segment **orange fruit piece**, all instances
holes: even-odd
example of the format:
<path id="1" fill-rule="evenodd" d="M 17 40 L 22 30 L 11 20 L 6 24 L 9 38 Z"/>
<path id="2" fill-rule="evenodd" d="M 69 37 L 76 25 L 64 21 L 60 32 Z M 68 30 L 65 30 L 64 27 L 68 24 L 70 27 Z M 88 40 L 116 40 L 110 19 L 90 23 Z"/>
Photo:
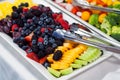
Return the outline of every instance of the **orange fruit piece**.
<path id="1" fill-rule="evenodd" d="M 86 21 L 89 20 L 90 16 L 90 12 L 88 11 L 83 11 L 81 17 L 82 19 Z"/>
<path id="2" fill-rule="evenodd" d="M 99 18 L 98 20 L 101 24 L 103 21 L 103 20 L 107 14 L 105 13 L 103 13 L 99 15 Z"/>

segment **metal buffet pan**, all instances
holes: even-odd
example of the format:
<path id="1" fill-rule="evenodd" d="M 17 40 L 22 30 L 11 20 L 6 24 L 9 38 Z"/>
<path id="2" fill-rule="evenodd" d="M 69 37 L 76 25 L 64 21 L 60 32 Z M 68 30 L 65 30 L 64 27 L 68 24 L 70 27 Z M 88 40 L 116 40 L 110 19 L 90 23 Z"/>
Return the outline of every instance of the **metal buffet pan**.
<path id="1" fill-rule="evenodd" d="M 98 29 L 88 23 L 77 16 L 63 8 L 63 7 L 60 6 L 56 3 L 51 0 L 44 0 L 47 2 L 59 9 L 63 12 L 65 13 L 76 20 L 87 28 L 91 30 L 91 32 L 92 32 L 96 35 L 100 37 L 105 37 L 103 38 L 107 39 L 107 41 L 115 46 L 119 46 L 120 48 L 120 42 L 109 36 L 104 33 Z"/>
<path id="2" fill-rule="evenodd" d="M 11 52 L 9 53 L 15 56 L 15 58 L 19 58 L 21 62 L 24 62 L 22 63 L 29 65 L 27 66 L 31 72 L 32 68 L 33 68 L 33 72 L 34 70 L 33 74 L 37 74 L 37 77 L 39 77 L 39 79 L 44 80 L 65 80 L 72 79 L 70 78 L 77 76 L 75 75 L 80 75 L 81 72 L 82 74 L 82 72 L 94 67 L 96 65 L 111 57 L 113 53 L 103 50 L 103 55 L 99 58 L 93 62 L 89 64 L 88 65 L 74 71 L 70 74 L 65 76 L 63 76 L 59 78 L 57 78 L 50 74 L 47 69 L 40 64 L 26 57 L 26 55 L 25 51 L 24 51 L 18 47 L 15 43 L 13 43 L 12 39 L 10 37 L 3 33 L 0 33 L 0 39 L 1 45 L 3 45 L 7 51 Z M 33 0 L 34 2 L 38 4 L 42 4 L 46 6 L 48 6 L 55 12 L 62 12 L 62 11 L 56 8 L 52 5 L 48 3 L 43 0 L 39 1 L 41 0 Z M 64 13 L 63 14 L 64 19 L 69 20 L 69 22 L 70 24 L 75 23 L 79 23 L 79 22 L 69 16 Z M 3 54 L 2 52 L 1 54 Z"/>

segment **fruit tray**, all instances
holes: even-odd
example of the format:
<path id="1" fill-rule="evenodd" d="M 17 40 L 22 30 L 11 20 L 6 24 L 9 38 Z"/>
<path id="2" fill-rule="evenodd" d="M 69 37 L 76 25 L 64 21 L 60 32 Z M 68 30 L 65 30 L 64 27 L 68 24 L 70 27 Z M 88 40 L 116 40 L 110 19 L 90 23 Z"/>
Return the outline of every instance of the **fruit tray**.
<path id="1" fill-rule="evenodd" d="M 58 1 L 58 3 L 55 2 L 51 0 L 46 0 L 49 3 L 58 8 L 73 18 L 80 22 L 80 23 L 83 24 L 85 27 L 89 28 L 94 31 L 93 32 L 94 32 L 101 35 L 102 36 L 114 42 L 116 46 L 119 46 L 120 43 L 119 40 L 118 41 L 115 39 L 113 37 L 106 35 L 106 33 L 104 33 L 104 30 L 102 31 L 96 27 L 90 24 L 90 23 L 88 23 L 88 21 L 87 22 L 81 18 L 80 18 L 80 16 L 77 16 L 77 14 L 75 15 L 74 11 L 73 13 L 69 11 L 69 7 L 71 9 L 70 5 L 72 5 L 71 2 L 69 3 L 69 0 L 68 0 L 68 3 L 65 3 L 61 1 Z M 86 9 L 82 11 L 87 11 L 87 10 L 89 11 L 88 9 Z M 65 7 L 65 5 L 67 5 L 68 4 L 68 7 Z M 82 14 L 79 10 L 78 12 L 80 12 L 80 14 Z M 70 0 L 70 1 L 72 1 L 72 0 Z M 65 9 L 65 8 L 67 8 Z M 97 14 L 95 13 L 95 14 Z M 88 0 L 89 1 L 89 0 Z M 99 0 L 98 0 L 99 1 Z M 63 3 L 63 4 L 62 4 Z M 69 4 L 70 4 L 70 5 Z M 67 10 L 68 9 L 68 10 Z M 97 11 L 96 11 L 97 12 Z M 73 14 L 74 13 L 74 14 Z"/>
<path id="2" fill-rule="evenodd" d="M 0 34 L 1 39 L 0 37 L 3 46 L 9 45 L 8 46 L 10 47 L 5 47 L 9 50 L 13 49 L 11 50 L 14 51 L 15 51 L 17 56 L 22 56 L 21 60 L 23 60 L 27 61 L 28 64 L 29 62 L 29 66 L 32 66 L 39 71 L 39 75 L 44 77 L 45 79 L 50 80 L 57 80 L 55 79 L 60 80 L 66 80 L 71 78 L 77 75 L 79 75 L 79 73 L 80 73 L 91 68 L 97 64 L 103 61 L 113 55 L 111 54 L 113 53 L 106 51 L 103 50 L 103 55 L 101 56 L 96 60 L 91 63 L 90 63 L 87 65 L 79 69 L 74 70 L 73 72 L 67 75 L 62 76 L 58 78 L 57 78 L 50 74 L 46 68 L 42 65 L 41 64 L 34 61 L 26 57 L 26 52 L 21 49 L 14 43 L 13 44 L 13 39 L 6 35 L 7 34 L 1 33 Z M 61 11 L 50 4 L 42 0 L 41 1 L 37 0 L 34 0 L 34 2 L 38 4 L 42 4 L 48 6 L 55 12 L 61 12 Z M 66 20 L 70 20 L 68 21 L 70 24 L 75 23 L 79 23 L 79 22 L 73 19 L 67 15 L 63 13 L 63 18 Z M 4 41 L 7 43 L 2 42 Z M 25 9 L 24 9 L 25 11 L 27 10 Z M 36 8 L 35 6 L 34 8 Z"/>

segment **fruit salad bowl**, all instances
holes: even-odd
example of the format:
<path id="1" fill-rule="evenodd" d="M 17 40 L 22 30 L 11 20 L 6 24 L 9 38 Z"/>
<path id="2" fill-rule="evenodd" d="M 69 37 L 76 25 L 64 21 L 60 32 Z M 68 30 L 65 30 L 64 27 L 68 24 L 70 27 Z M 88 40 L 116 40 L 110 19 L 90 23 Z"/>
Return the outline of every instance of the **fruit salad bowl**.
<path id="1" fill-rule="evenodd" d="M 107 39 L 108 39 L 114 42 L 116 46 L 120 46 L 117 44 L 120 44 L 119 41 L 119 37 L 116 37 L 116 34 L 120 35 L 117 33 L 115 33 L 114 34 L 114 29 L 115 31 L 116 32 L 118 32 L 115 29 L 118 28 L 118 25 L 116 24 L 117 22 L 115 18 L 115 16 L 114 14 L 116 13 L 105 12 L 96 10 L 88 9 L 83 9 L 78 6 L 72 4 L 72 0 L 65 0 L 67 1 L 61 0 L 62 1 L 55 0 L 51 1 L 53 0 L 46 0 L 46 1 L 60 9 L 66 13 L 70 16 L 74 18 L 80 22 L 81 23 L 85 25 L 85 27 L 87 27 L 91 29 L 96 33 L 101 35 Z M 96 5 L 105 7 L 109 7 L 114 9 L 119 10 L 118 7 L 115 6 L 120 4 L 118 0 L 114 1 L 116 2 L 110 2 L 113 0 L 111 0 L 107 2 L 103 2 L 106 0 L 85 0 L 89 2 L 89 4 L 96 6 Z M 109 24 L 110 23 L 110 24 L 109 26 L 103 24 L 107 24 L 105 23 L 105 19 L 107 23 L 107 20 Z M 114 20 L 112 21 L 110 22 L 108 20 L 108 19 L 109 18 L 110 18 Z M 116 16 L 117 18 L 119 14 L 116 14 Z M 111 22 L 112 22 L 113 22 L 114 23 L 113 24 L 112 25 Z M 96 20 L 92 20 L 94 19 L 93 18 L 95 19 L 96 17 Z M 96 21 L 98 22 L 96 23 L 95 21 Z M 95 24 L 93 24 L 94 22 Z M 114 18 L 113 16 L 114 15 Z M 116 21 L 114 22 L 113 21 Z M 108 27 L 105 27 L 106 26 Z"/>
<path id="2" fill-rule="evenodd" d="M 46 23 L 53 24 L 52 23 L 56 24 L 54 28 L 61 28 L 67 30 L 69 30 L 70 25 L 68 24 L 76 25 L 73 23 L 79 24 L 79 22 L 70 17 L 64 13 L 61 14 L 61 11 L 48 3 L 42 0 L 41 1 L 37 0 L 32 1 L 37 4 L 43 4 L 38 6 L 33 6 L 32 9 L 27 9 L 28 3 L 22 3 L 18 8 L 14 7 L 16 6 L 12 7 L 13 11 L 11 15 L 13 16 L 11 17 L 9 16 L 3 20 L 0 27 L 2 27 L 1 29 L 0 36 L 1 44 L 7 48 L 11 53 L 13 55 L 22 56 L 21 61 L 25 60 L 25 63 L 29 63 L 29 66 L 33 66 L 39 73 L 39 75 L 43 77 L 46 80 L 67 80 L 71 78 L 77 76 L 75 75 L 80 75 L 80 73 L 91 68 L 99 63 L 112 56 L 112 53 L 107 51 L 102 50 L 102 51 L 99 49 L 94 47 L 76 43 L 68 40 L 61 39 L 61 38 L 57 39 L 52 37 L 52 41 L 50 38 L 49 41 L 49 42 L 45 36 L 47 35 L 51 38 L 52 35 L 47 33 L 50 33 L 53 29 L 47 25 L 45 25 L 45 23 Z M 40 18 L 40 20 L 38 20 L 37 25 L 41 25 L 44 24 L 44 25 L 44 27 L 40 28 L 39 31 L 34 30 L 34 31 L 32 31 L 29 34 L 28 30 L 26 31 L 21 31 L 21 29 L 24 30 L 29 29 L 28 27 L 20 27 L 23 26 L 27 26 L 29 25 L 36 26 L 36 24 L 35 24 L 38 18 Z M 52 18 L 55 18 L 55 22 L 49 17 L 47 16 L 49 19 L 46 18 L 46 16 L 42 15 L 44 12 L 45 11 L 49 11 L 44 13 L 46 13 L 48 15 L 52 14 Z M 46 22 L 44 23 L 40 22 L 42 21 L 42 18 L 38 17 L 40 15 L 44 16 L 45 20 L 43 20 Z M 8 27 L 6 27 L 6 23 L 11 23 L 11 20 L 12 22 L 12 24 L 7 25 L 8 26 L 10 27 L 10 31 L 9 33 Z M 38 12 L 39 6 L 41 11 L 42 8 L 43 10 L 43 12 L 39 13 Z M 36 48 L 36 43 L 35 38 L 36 40 L 36 35 L 38 36 L 39 34 L 39 38 L 37 37 L 37 46 Z M 22 24 L 25 23 L 24 15 L 26 19 L 27 17 L 27 24 Z M 22 13 L 21 10 L 21 6 L 25 6 L 25 8 L 22 8 Z M 31 30 L 33 30 L 33 28 L 34 27 L 29 26 Z M 47 46 L 47 45 L 50 41 L 51 45 Z M 54 48 L 55 46 L 55 51 L 53 52 L 53 46 Z M 33 22 L 31 21 L 34 20 L 34 24 L 30 24 Z M 22 19 L 23 22 L 20 21 L 19 18 Z M 56 47 L 54 43 L 56 43 L 57 45 L 57 49 Z M 28 14 L 27 10 L 31 12 Z M 33 18 L 33 16 L 38 16 L 36 17 Z M 44 45 L 45 48 L 43 48 L 43 43 Z M 27 42 L 24 42 L 24 38 L 25 40 Z M 44 7 L 44 6 L 48 6 L 49 7 Z M 52 22 L 50 23 L 49 20 Z M 37 49 L 38 47 L 39 46 L 39 49 Z M 19 12 L 20 14 L 20 15 L 18 14 Z M 53 53 L 55 54 L 51 54 L 51 53 Z M 33 12 L 31 11 L 34 10 Z M 52 10 L 53 12 L 50 11 Z M 20 38 L 17 37 L 19 36 Z M 32 40 L 31 38 L 32 35 Z M 6 20 L 7 18 L 7 22 Z M 16 21 L 17 19 L 17 23 Z M 31 50 L 32 48 L 32 52 Z M 49 64 L 50 62 L 50 66 Z"/>

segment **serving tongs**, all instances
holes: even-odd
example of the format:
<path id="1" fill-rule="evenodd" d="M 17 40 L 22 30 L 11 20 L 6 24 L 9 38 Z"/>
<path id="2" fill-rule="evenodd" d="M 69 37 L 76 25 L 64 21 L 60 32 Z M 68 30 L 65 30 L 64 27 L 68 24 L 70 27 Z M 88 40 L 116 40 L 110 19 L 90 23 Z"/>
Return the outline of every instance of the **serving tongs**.
<path id="1" fill-rule="evenodd" d="M 86 39 L 81 38 L 84 36 L 80 35 L 82 36 L 79 36 L 75 34 L 70 32 L 71 31 L 66 31 L 61 29 L 57 29 L 57 30 L 53 32 L 53 36 L 57 37 L 61 38 L 60 37 L 68 40 L 75 41 L 76 42 L 85 44 L 91 46 L 97 47 L 103 50 L 105 50 L 116 53 L 120 53 L 120 47 L 112 46 L 104 44 L 97 42 L 93 42 Z"/>
<path id="2" fill-rule="evenodd" d="M 109 8 L 107 7 L 103 7 L 90 5 L 86 0 L 73 0 L 72 4 L 73 2 L 73 5 L 76 5 L 86 9 L 91 9 L 98 10 L 106 12 L 113 12 L 119 14 L 120 14 L 120 10 L 116 9 Z"/>

